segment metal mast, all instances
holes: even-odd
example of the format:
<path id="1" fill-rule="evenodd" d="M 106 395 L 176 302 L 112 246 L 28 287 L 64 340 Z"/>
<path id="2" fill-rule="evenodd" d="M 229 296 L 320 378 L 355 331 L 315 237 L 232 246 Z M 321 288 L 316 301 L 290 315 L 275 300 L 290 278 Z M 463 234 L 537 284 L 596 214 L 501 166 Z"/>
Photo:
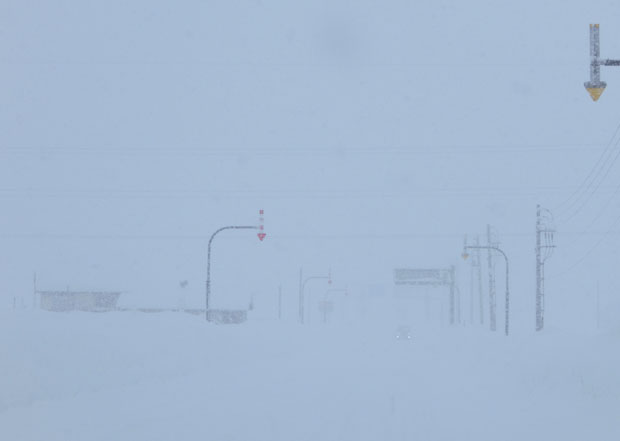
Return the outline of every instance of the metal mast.
<path id="1" fill-rule="evenodd" d="M 482 266 L 481 259 L 480 248 L 476 248 L 476 259 L 477 273 L 478 283 L 479 305 L 479 312 L 480 324 L 483 325 L 484 323 L 484 309 L 483 300 L 482 277 Z M 480 246 L 478 234 L 475 238 L 475 246 Z"/>
<path id="2" fill-rule="evenodd" d="M 544 266 L 545 262 L 552 254 L 555 247 L 554 240 L 553 218 L 550 211 L 542 208 L 537 204 L 536 237 L 536 329 L 537 331 L 541 331 L 544 327 L 544 313 L 545 309 L 544 286 Z"/>
<path id="3" fill-rule="evenodd" d="M 479 317 L 479 321 L 482 326 L 484 323 L 484 303 L 482 285 L 482 270 L 480 248 L 475 248 L 476 253 L 472 255 L 470 270 L 470 324 L 474 325 L 475 309 L 476 300 L 474 300 L 476 290 L 474 286 L 477 281 L 478 300 L 477 300 L 479 309 L 478 313 Z M 476 234 L 474 242 L 474 247 L 480 247 L 479 236 Z M 465 245 L 467 245 L 467 235 L 465 241 Z"/>
<path id="4" fill-rule="evenodd" d="M 590 81 L 584 83 L 584 85 L 594 102 L 598 100 L 605 89 L 606 83 L 600 80 L 600 66 L 620 66 L 620 60 L 606 59 L 600 59 L 600 45 L 599 24 L 590 24 Z"/>

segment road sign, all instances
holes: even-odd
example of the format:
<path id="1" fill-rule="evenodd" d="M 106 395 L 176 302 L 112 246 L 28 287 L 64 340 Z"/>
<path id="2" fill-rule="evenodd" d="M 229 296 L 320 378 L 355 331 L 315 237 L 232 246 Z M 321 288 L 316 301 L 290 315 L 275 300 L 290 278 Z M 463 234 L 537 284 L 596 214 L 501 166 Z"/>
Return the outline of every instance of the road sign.
<path id="1" fill-rule="evenodd" d="M 584 84 L 593 101 L 597 101 L 600 97 L 605 89 L 606 83 L 600 79 L 600 66 L 620 66 L 620 60 L 604 59 L 600 59 L 600 49 L 599 24 L 590 24 L 590 80 Z"/>
<path id="2" fill-rule="evenodd" d="M 428 285 L 432 286 L 449 285 L 452 283 L 453 276 L 452 269 L 430 269 L 408 268 L 399 268 L 394 270 L 394 281 L 396 285 Z"/>
<path id="3" fill-rule="evenodd" d="M 259 228 L 259 232 L 257 235 L 260 241 L 262 242 L 266 236 L 266 233 L 264 233 L 264 210 L 262 209 L 260 210 L 259 211 L 259 225 L 258 230 Z"/>

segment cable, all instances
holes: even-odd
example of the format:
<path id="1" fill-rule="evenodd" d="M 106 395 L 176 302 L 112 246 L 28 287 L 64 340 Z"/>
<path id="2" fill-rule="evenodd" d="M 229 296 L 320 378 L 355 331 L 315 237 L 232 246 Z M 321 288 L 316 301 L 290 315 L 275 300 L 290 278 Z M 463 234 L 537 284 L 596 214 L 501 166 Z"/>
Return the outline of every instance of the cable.
<path id="1" fill-rule="evenodd" d="M 583 201 L 583 202 L 573 214 L 566 218 L 564 222 L 567 222 L 574 218 L 578 214 L 582 211 L 584 207 L 588 204 L 594 195 L 599 189 L 602 183 L 604 182 L 612 168 L 615 163 L 620 156 L 620 151 L 619 149 L 616 155 L 602 177 L 598 182 L 596 186 L 592 192 L 591 192 L 589 197 Z M 620 144 L 620 139 L 619 142 Z"/>
<path id="2" fill-rule="evenodd" d="M 550 278 L 556 278 L 565 274 L 569 273 L 590 256 L 595 249 L 610 235 L 613 230 L 620 222 L 620 216 L 617 216 L 611 226 L 600 238 L 591 248 L 587 250 L 585 254 L 579 259 L 566 269 L 549 277 Z"/>
<path id="3" fill-rule="evenodd" d="M 469 187 L 449 188 L 435 187 L 395 192 L 391 191 L 351 190 L 344 189 L 339 191 L 306 191 L 302 189 L 298 191 L 283 190 L 222 191 L 212 190 L 208 191 L 176 189 L 157 189 L 153 190 L 139 189 L 94 189 L 90 190 L 82 189 L 37 189 L 15 188 L 0 188 L 0 199 L 29 197 L 42 199 L 65 198 L 90 199 L 150 199 L 207 198 L 216 197 L 239 198 L 284 199 L 298 198 L 303 199 L 389 198 L 396 198 L 433 197 L 437 195 L 454 196 L 469 196 L 486 197 L 491 196 L 516 197 L 533 196 L 538 194 L 542 191 L 558 191 L 559 188 L 534 187 L 530 189 L 504 188 L 483 188 Z"/>
<path id="4" fill-rule="evenodd" d="M 605 149 L 580 186 L 570 196 L 557 206 L 554 210 L 560 213 L 558 217 L 561 218 L 581 199 L 581 194 L 586 194 L 601 174 L 617 146 L 620 142 L 620 137 L 614 144 L 614 140 L 620 131 L 620 124 L 619 122 L 612 136 Z M 601 184 L 606 178 L 620 155 L 620 150 L 618 150 L 615 156 L 612 160 L 604 175 L 602 180 L 599 181 L 591 195 L 570 215 L 565 219 L 566 223 L 579 213 L 591 198 L 591 197 L 599 188 Z M 567 208 L 563 209 L 561 207 L 568 204 Z"/>
<path id="5" fill-rule="evenodd" d="M 472 153 L 495 153 L 499 154 L 528 152 L 535 153 L 542 151 L 556 152 L 569 151 L 588 151 L 603 146 L 588 144 L 556 144 L 504 145 L 497 144 L 477 145 L 464 145 L 452 144 L 432 145 L 420 144 L 418 145 L 348 147 L 334 146 L 330 147 L 316 146 L 290 146 L 279 148 L 268 146 L 238 147 L 217 147 L 189 146 L 180 148 L 172 145 L 163 145 L 151 147 L 129 146 L 111 146 L 107 145 L 99 146 L 5 146 L 0 149 L 0 154 L 39 154 L 43 155 L 58 154 L 172 154 L 193 154 L 209 156 L 251 154 L 259 156 L 277 154 L 332 154 L 345 155 L 366 154 L 417 155 L 459 153 L 467 154 Z M 604 146 L 603 151 L 607 150 L 608 146 Z"/>

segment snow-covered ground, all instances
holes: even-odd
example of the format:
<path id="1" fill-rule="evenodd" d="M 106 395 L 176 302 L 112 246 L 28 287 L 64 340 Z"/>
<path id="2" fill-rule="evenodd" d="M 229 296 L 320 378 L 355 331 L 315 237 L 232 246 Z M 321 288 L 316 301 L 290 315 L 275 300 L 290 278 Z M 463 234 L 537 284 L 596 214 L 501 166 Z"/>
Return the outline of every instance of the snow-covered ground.
<path id="1" fill-rule="evenodd" d="M 44 441 L 229 440 L 339 440 L 611 440 L 620 435 L 619 331 L 580 336 L 553 329 L 537 334 L 505 336 L 474 328 L 416 329 L 413 341 L 403 342 L 394 339 L 395 324 L 369 323 L 363 326 L 308 325 L 304 327 L 278 322 L 250 322 L 235 327 L 206 324 L 201 317 L 173 313 L 145 314 L 126 312 L 97 314 L 18 311 L 3 313 L 0 322 L 0 439 Z"/>

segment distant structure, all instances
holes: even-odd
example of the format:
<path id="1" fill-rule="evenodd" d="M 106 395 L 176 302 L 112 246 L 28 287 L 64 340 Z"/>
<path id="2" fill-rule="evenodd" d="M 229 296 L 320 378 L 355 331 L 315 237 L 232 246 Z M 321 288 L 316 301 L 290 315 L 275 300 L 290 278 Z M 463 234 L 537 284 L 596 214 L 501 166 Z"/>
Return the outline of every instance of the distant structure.
<path id="1" fill-rule="evenodd" d="M 449 321 L 451 325 L 455 324 L 460 314 L 457 308 L 455 273 L 455 266 L 447 268 L 435 268 L 431 269 L 421 268 L 400 268 L 394 269 L 394 284 L 398 286 L 401 285 L 420 286 L 445 287 L 449 287 Z"/>
<path id="2" fill-rule="evenodd" d="M 67 291 L 36 291 L 40 296 L 40 307 L 44 310 L 56 312 L 77 311 L 100 312 L 105 312 L 112 311 L 117 309 L 117 302 L 121 292 L 87 291 Z"/>

